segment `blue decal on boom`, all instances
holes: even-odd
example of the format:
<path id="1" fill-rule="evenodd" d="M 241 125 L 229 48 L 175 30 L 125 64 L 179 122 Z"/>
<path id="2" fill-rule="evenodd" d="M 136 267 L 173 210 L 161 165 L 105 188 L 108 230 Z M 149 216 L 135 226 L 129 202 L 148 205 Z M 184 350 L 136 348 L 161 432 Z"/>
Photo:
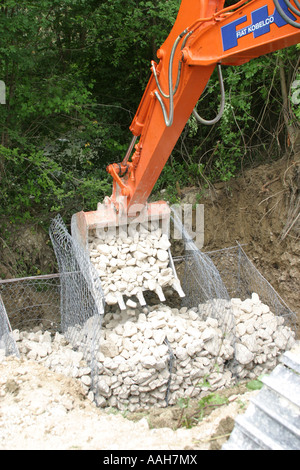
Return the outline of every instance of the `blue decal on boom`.
<path id="1" fill-rule="evenodd" d="M 276 8 L 275 9 L 273 14 L 269 15 L 268 10 L 268 6 L 264 5 L 258 9 L 251 12 L 251 17 L 252 23 L 237 30 L 237 26 L 241 25 L 247 21 L 247 17 L 246 15 L 222 27 L 221 28 L 223 47 L 224 52 L 237 46 L 239 38 L 252 33 L 254 38 L 259 37 L 270 32 L 270 25 L 274 23 L 279 28 L 287 24 L 285 20 L 280 16 Z M 293 14 L 289 11 L 285 1 L 279 0 L 283 10 L 292 20 L 296 19 Z"/>

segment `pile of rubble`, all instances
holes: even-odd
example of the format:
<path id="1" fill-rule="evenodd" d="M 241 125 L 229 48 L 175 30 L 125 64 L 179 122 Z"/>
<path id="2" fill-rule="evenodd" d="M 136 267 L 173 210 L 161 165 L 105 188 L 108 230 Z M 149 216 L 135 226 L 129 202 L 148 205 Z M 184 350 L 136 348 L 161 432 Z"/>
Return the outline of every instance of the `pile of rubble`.
<path id="1" fill-rule="evenodd" d="M 151 308 L 149 314 L 135 311 L 108 314 L 105 321 L 98 361 L 100 376 L 99 381 L 99 405 L 111 406 L 132 411 L 139 408 L 148 408 L 154 405 L 159 406 L 176 403 L 180 397 L 196 397 L 231 385 L 238 379 L 252 379 L 270 371 L 276 366 L 278 358 L 284 351 L 290 349 L 294 343 L 294 332 L 284 324 L 284 319 L 273 314 L 268 307 L 259 300 L 257 294 L 253 294 L 250 300 L 215 301 L 214 304 L 219 306 L 219 318 L 208 317 L 206 312 L 212 312 L 211 304 L 204 304 L 192 309 L 183 308 L 175 310 L 163 305 Z M 224 314 L 231 321 L 230 313 L 233 317 L 234 331 L 228 330 L 224 335 Z"/>
<path id="2" fill-rule="evenodd" d="M 242 301 L 239 299 L 232 299 L 231 302 L 235 323 L 235 335 L 236 339 L 235 350 L 235 358 L 238 364 L 236 372 L 240 378 L 246 377 L 252 378 L 257 377 L 263 373 L 270 372 L 276 366 L 278 357 L 284 352 L 291 349 L 295 342 L 295 332 L 284 324 L 284 317 L 275 315 L 271 312 L 269 307 L 260 301 L 257 294 L 252 294 L 252 298 Z"/>
<path id="3" fill-rule="evenodd" d="M 156 293 L 160 301 L 165 301 L 163 287 L 170 286 L 176 290 L 180 296 L 184 295 L 181 288 L 180 283 L 169 264 L 171 256 L 169 252 L 170 243 L 168 238 L 159 227 L 154 230 L 149 230 L 141 225 L 139 233 L 135 230 L 131 237 L 127 231 L 121 231 L 118 236 L 105 232 L 105 236 L 101 237 L 101 233 L 96 235 L 90 235 L 89 242 L 89 248 L 90 258 L 100 277 L 106 303 L 110 305 L 119 304 L 121 309 L 126 309 L 125 303 L 129 308 L 134 308 L 138 305 L 131 297 L 136 297 L 141 306 L 147 305 L 143 296 L 143 291 L 152 291 Z"/>
<path id="4" fill-rule="evenodd" d="M 249 380 L 271 371 L 276 365 L 281 354 L 292 347 L 295 341 L 295 334 L 289 327 L 284 325 L 284 319 L 273 314 L 268 307 L 259 300 L 257 294 L 253 294 L 251 299 L 242 301 L 238 299 L 213 301 L 191 309 L 184 308 L 176 309 L 161 304 L 150 308 L 130 309 L 105 314 L 102 326 L 100 344 L 86 344 L 92 337 L 85 333 L 94 327 L 94 316 L 87 320 L 83 326 L 76 325 L 68 329 L 65 337 L 72 337 L 72 329 L 76 329 L 77 341 L 75 350 L 59 332 L 52 336 L 49 332 L 36 329 L 30 332 L 14 330 L 13 333 L 20 355 L 36 361 L 57 372 L 78 379 L 90 400 L 94 400 L 101 407 L 109 406 L 124 410 L 134 411 L 141 408 L 146 409 L 153 406 L 163 407 L 169 404 L 175 404 L 180 397 L 199 397 L 212 391 L 231 386 L 237 379 Z M 94 376 L 95 367 L 89 367 L 84 359 L 86 352 L 93 350 L 97 364 L 97 377 Z M 224 331 L 224 318 L 232 320 L 230 330 Z"/>
<path id="5" fill-rule="evenodd" d="M 91 370 L 84 359 L 84 355 L 82 351 L 75 351 L 70 343 L 66 340 L 64 336 L 57 332 L 54 336 L 48 331 L 42 331 L 39 327 L 35 327 L 32 331 L 20 331 L 16 329 L 12 332 L 20 357 L 25 357 L 30 360 L 36 361 L 42 364 L 46 367 L 62 375 L 75 378 L 79 380 L 82 386 L 82 389 L 88 396 L 91 383 Z M 5 359 L 5 351 L 0 349 L 0 362 Z M 91 399 L 94 397 L 89 395 Z"/>
<path id="6" fill-rule="evenodd" d="M 133 411 L 140 408 L 147 409 L 152 406 L 163 407 L 167 404 L 175 404 L 180 397 L 187 396 L 198 396 L 200 389 L 194 386 L 209 377 L 210 385 L 215 389 L 229 385 L 231 380 L 231 373 L 225 370 L 224 365 L 227 360 L 233 357 L 234 351 L 228 340 L 222 340 L 222 332 L 218 327 L 218 321 L 212 318 L 201 321 L 197 312 L 186 308 L 172 309 L 163 305 L 150 309 L 150 313 L 123 312 L 116 314 L 110 314 L 103 329 L 103 338 L 98 356 L 100 376 L 98 384 L 99 388 L 98 402 L 102 405 L 112 406 L 122 410 L 126 409 Z M 219 365 L 217 370 L 214 365 Z"/>

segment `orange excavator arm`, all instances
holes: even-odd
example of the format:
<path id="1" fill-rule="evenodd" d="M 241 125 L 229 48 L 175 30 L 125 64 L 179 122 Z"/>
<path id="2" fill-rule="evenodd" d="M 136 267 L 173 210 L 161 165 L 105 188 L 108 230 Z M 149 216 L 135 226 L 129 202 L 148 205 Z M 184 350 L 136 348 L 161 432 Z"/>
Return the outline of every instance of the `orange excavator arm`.
<path id="1" fill-rule="evenodd" d="M 114 188 L 111 200 L 118 212 L 118 199 L 123 196 L 127 203 L 127 213 L 133 215 L 139 211 L 136 209 L 146 204 L 148 198 L 182 131 L 217 64 L 222 65 L 240 65 L 254 58 L 299 43 L 300 39 L 300 7 L 299 0 L 293 0 L 293 4 L 285 0 L 267 0 L 253 0 L 248 3 L 243 0 L 228 8 L 223 8 L 224 0 L 183 0 L 174 27 L 165 42 L 157 52 L 158 64 L 152 61 L 152 73 L 138 109 L 130 127 L 133 137 L 130 147 L 122 163 L 109 165 L 106 170 L 113 176 Z"/>
<path id="2" fill-rule="evenodd" d="M 74 217 L 83 241 L 87 240 L 88 229 L 121 225 L 137 219 L 167 219 L 171 213 L 166 203 L 147 203 L 148 198 L 166 163 L 185 125 L 192 113 L 203 123 L 212 124 L 220 118 L 224 104 L 224 90 L 222 86 L 221 65 L 240 65 L 256 57 L 296 44 L 300 42 L 300 0 L 253 0 L 249 2 L 243 0 L 230 7 L 224 8 L 224 0 L 182 0 L 176 21 L 167 39 L 157 52 L 158 63 L 152 61 L 151 65 L 152 73 L 136 114 L 130 126 L 132 137 L 131 143 L 122 162 L 109 165 L 107 169 L 113 179 L 113 188 L 112 195 L 99 204 L 96 211 L 76 213 Z M 211 121 L 202 121 L 194 109 L 216 66 L 221 80 L 221 106 L 216 118 Z"/>

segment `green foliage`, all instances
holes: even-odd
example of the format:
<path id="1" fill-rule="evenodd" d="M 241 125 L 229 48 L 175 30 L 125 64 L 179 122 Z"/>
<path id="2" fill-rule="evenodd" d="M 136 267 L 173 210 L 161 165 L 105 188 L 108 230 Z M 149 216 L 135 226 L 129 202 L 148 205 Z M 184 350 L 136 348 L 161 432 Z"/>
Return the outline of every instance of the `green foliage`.
<path id="1" fill-rule="evenodd" d="M 279 157 L 285 152 L 287 140 L 286 136 L 287 130 L 284 124 L 283 101 L 281 90 L 281 85 L 280 67 L 284 67 L 287 87 L 290 91 L 293 115 L 291 119 L 295 125 L 300 126 L 299 106 L 296 102 L 299 90 L 298 86 L 299 74 L 295 74 L 299 60 L 298 46 L 294 46 L 275 53 L 263 56 L 237 67 L 222 67 L 226 97 L 224 113 L 220 121 L 213 126 L 198 125 L 194 117 L 190 118 L 177 146 L 173 153 L 174 157 L 184 165 L 187 172 L 190 167 L 197 168 L 196 180 L 203 188 L 208 182 L 227 181 L 239 174 L 242 169 L 261 162 Z M 216 110 L 219 105 L 219 84 L 217 74 L 215 70 L 197 106 L 198 114 L 206 119 L 212 119 L 216 114 Z M 293 82 L 295 88 L 290 88 Z"/>
<path id="2" fill-rule="evenodd" d="M 163 193 L 167 200 L 171 203 L 175 203 L 179 201 L 180 197 L 180 192 L 183 188 L 196 184 L 197 179 L 200 175 L 198 165 L 191 163 L 187 166 L 184 162 L 180 163 L 171 157 L 170 161 L 165 165 L 159 178 L 153 190 L 154 194 L 159 194 Z"/>
<path id="3" fill-rule="evenodd" d="M 73 211 L 93 209 L 104 196 L 111 193 L 111 180 L 105 170 L 108 162 L 122 160 L 130 139 L 128 127 L 134 115 L 149 75 L 149 64 L 160 44 L 168 34 L 175 19 L 180 1 L 174 0 L 168 2 L 120 0 L 100 2 L 93 0 L 67 0 L 62 3 L 57 0 L 25 0 L 21 3 L 14 0 L 2 0 L 0 10 L 0 79 L 6 83 L 6 106 L 0 106 L 1 147 L 0 152 L 1 204 L 4 209 L 4 218 L 8 216 L 19 220 L 42 219 L 46 221 L 58 211 L 71 218 Z"/>
<path id="4" fill-rule="evenodd" d="M 254 379 L 248 382 L 246 385 L 249 390 L 260 390 L 263 386 L 263 382 L 261 380 L 262 377 L 261 376 L 256 379 Z"/>
<path id="5" fill-rule="evenodd" d="M 225 397 L 217 393 L 210 393 L 199 400 L 193 404 L 192 400 L 188 397 L 183 397 L 178 400 L 178 405 L 181 410 L 180 417 L 177 427 L 182 427 L 190 428 L 198 424 L 205 417 L 207 413 L 218 407 L 228 404 L 228 399 Z"/>
<path id="6" fill-rule="evenodd" d="M 101 19 L 101 24 L 99 29 L 97 54 L 104 67 L 108 67 L 114 79 L 114 88 L 113 92 L 120 91 L 123 96 L 134 86 L 140 87 L 139 98 L 141 98 L 144 87 L 150 75 L 149 68 L 151 59 L 156 59 L 156 52 L 169 33 L 175 21 L 181 0 L 174 0 L 166 2 L 155 0 L 108 0 L 101 3 L 97 11 Z M 111 80 L 107 84 L 106 90 L 111 90 Z M 128 102 L 132 101 L 131 92 L 127 97 Z"/>
<path id="7" fill-rule="evenodd" d="M 170 32 L 177 15 L 181 0 L 108 0 L 104 2 L 93 0 L 22 0 L 2 0 L 0 8 L 0 79 L 6 84 L 6 105 L 0 105 L 0 170 L 1 188 L 0 199 L 3 220 L 12 217 L 16 220 L 43 220 L 47 224 L 52 216 L 59 211 L 67 218 L 80 209 L 91 210 L 106 195 L 111 193 L 111 180 L 104 170 L 109 162 L 122 160 L 131 139 L 128 128 L 134 116 L 150 74 L 150 60 L 156 60 L 156 52 Z M 282 62 L 287 79 L 288 89 L 297 94 L 299 88 L 290 88 L 291 82 L 300 80 L 295 70 L 298 64 L 299 48 L 294 47 L 260 58 L 238 67 L 228 67 L 223 70 L 226 93 L 226 106 L 222 120 L 212 127 L 197 126 L 193 116 L 189 121 L 155 187 L 153 192 L 164 192 L 164 197 L 173 203 L 179 201 L 181 189 L 190 185 L 203 185 L 217 181 L 227 181 L 238 174 L 242 167 L 264 159 L 277 157 L 284 147 L 286 139 L 283 122 L 282 103 L 279 69 Z M 219 99 L 218 73 L 214 73 L 198 104 L 198 113 L 208 120 L 215 115 Z M 299 104 L 291 101 L 292 121 L 299 121 Z"/>
<path id="8" fill-rule="evenodd" d="M 71 211 L 76 212 L 84 207 L 92 209 L 96 207 L 97 202 L 106 195 L 110 186 L 107 175 L 103 170 L 91 171 L 81 169 L 90 161 L 85 159 L 79 171 L 64 169 L 61 163 L 50 157 L 42 151 L 33 151 L 29 153 L 22 153 L 18 148 L 10 149 L 0 146 L 0 158 L 4 162 L 6 170 L 2 182 L 4 189 L 1 194 L 1 204 L 9 215 L 12 222 L 24 222 L 28 220 L 46 222 L 59 211 L 63 216 Z"/>
<path id="9" fill-rule="evenodd" d="M 2 133 L 2 144 L 8 147 L 18 146 L 24 149 L 30 146 L 41 148 L 45 141 L 62 135 L 71 127 L 75 125 L 87 126 L 95 116 L 92 107 L 94 100 L 91 95 L 93 86 L 92 81 L 87 77 L 85 69 L 79 61 L 68 60 L 69 50 L 66 43 L 71 47 L 78 47 L 76 33 L 72 46 L 70 35 L 71 24 L 65 25 L 66 29 L 62 35 L 60 20 L 65 12 L 64 23 L 72 7 L 74 8 L 83 2 L 65 2 L 63 9 L 59 3 L 45 0 L 41 2 L 25 0 L 22 4 L 11 0 L 2 3 L 0 18 L 0 32 L 1 36 L 0 57 L 0 76 L 4 79 L 7 89 L 7 105 L 1 107 L 0 122 Z"/>

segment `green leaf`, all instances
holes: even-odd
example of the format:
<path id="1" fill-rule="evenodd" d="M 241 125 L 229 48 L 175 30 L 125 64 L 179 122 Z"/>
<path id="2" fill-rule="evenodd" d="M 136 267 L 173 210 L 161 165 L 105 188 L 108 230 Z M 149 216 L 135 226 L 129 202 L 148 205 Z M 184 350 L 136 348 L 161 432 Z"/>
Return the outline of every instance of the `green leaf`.
<path id="1" fill-rule="evenodd" d="M 249 390 L 260 390 L 263 386 L 263 382 L 258 378 L 259 379 L 254 379 L 248 382 L 246 385 Z"/>

